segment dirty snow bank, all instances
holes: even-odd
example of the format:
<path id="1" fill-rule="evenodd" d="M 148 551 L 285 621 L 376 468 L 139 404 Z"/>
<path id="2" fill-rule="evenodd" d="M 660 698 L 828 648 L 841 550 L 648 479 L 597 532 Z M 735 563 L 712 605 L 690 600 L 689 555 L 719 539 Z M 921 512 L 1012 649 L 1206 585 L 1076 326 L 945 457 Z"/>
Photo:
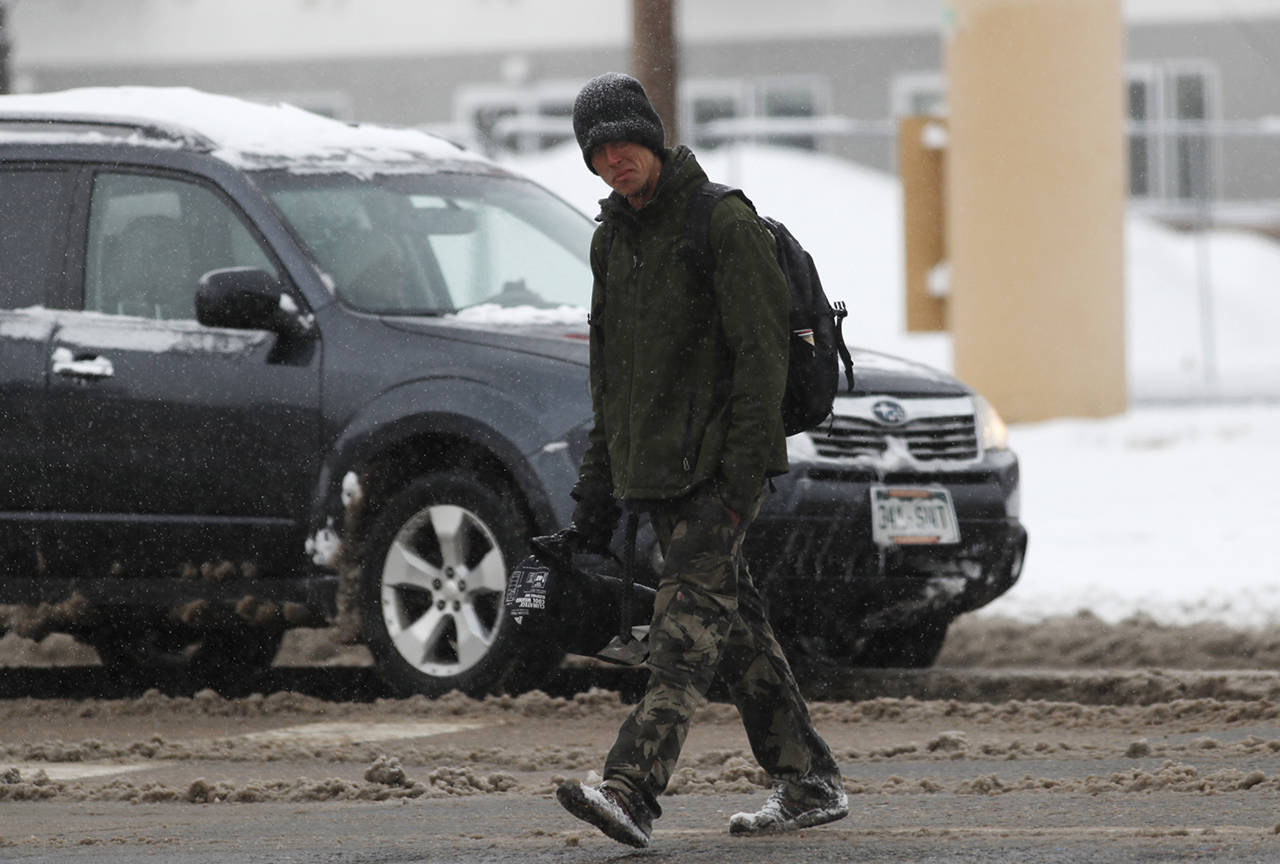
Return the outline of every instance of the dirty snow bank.
<path id="1" fill-rule="evenodd" d="M 568 701 L 535 693 L 517 698 L 383 700 L 374 705 L 331 703 L 284 694 L 228 700 L 206 691 L 190 699 L 147 694 L 137 699 L 78 703 L 67 700 L 20 700 L 0 706 L 8 743 L 0 745 L 0 801 L 126 801 L 135 803 L 216 804 L 275 802 L 385 801 L 499 794 L 548 794 L 557 783 L 597 768 L 627 708 L 614 694 L 595 690 Z M 1280 747 L 1275 731 L 1280 705 L 1266 698 L 1178 699 L 1178 679 L 1169 679 L 1164 699 L 1155 703 L 1090 705 L 1070 701 L 1012 700 L 989 703 L 887 698 L 855 702 L 814 702 L 811 713 L 844 767 L 849 793 L 889 795 L 931 793 L 991 795 L 1010 793 L 1276 792 L 1280 778 L 1272 769 Z M 767 786 L 767 779 L 751 759 L 735 708 L 716 702 L 702 708 L 668 795 L 751 793 Z M 243 732 L 248 721 L 274 717 L 279 722 L 327 724 L 344 716 L 375 739 L 306 744 L 289 736 Z M 458 719 L 459 735 L 378 736 L 379 727 L 427 717 Z M 92 739 L 22 740 L 32 727 L 63 730 L 73 721 L 92 731 Z M 139 717 L 172 731 L 165 735 L 135 736 Z M 199 730 L 226 725 L 230 733 L 218 738 L 188 738 Z M 1094 676 L 1079 675 L 1079 691 L 1098 686 Z M 1258 673 L 1273 691 L 1279 675 Z M 502 732 L 476 737 L 485 726 Z M 1025 764 L 1011 775 L 1008 764 Z M 228 726 L 221 718 L 241 718 Z"/>

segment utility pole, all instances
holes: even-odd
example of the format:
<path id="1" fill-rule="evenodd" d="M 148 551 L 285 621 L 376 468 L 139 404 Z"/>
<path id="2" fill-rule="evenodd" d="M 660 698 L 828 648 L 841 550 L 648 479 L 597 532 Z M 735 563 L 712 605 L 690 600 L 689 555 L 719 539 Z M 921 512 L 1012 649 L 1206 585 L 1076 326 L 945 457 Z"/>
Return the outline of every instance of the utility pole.
<path id="1" fill-rule="evenodd" d="M 6 7 L 5 0 L 0 0 L 0 94 L 8 94 L 11 90 L 11 80 L 9 62 L 11 44 L 9 39 L 6 18 Z"/>
<path id="2" fill-rule="evenodd" d="M 676 107 L 676 88 L 678 77 L 674 11 L 675 0 L 633 0 L 633 30 L 631 63 L 634 75 L 641 83 L 665 127 L 667 146 L 679 142 Z"/>

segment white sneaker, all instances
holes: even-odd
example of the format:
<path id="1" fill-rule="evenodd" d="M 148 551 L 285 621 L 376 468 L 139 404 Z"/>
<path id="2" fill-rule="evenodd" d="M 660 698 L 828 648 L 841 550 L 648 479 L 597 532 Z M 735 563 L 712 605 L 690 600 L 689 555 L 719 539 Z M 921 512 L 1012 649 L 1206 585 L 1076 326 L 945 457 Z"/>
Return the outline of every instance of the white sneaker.
<path id="1" fill-rule="evenodd" d="M 563 807 L 576 817 L 595 826 L 612 839 L 639 848 L 647 847 L 652 833 L 652 818 L 645 806 L 630 800 L 631 796 L 607 786 L 587 786 L 575 780 L 558 786 L 556 797 Z"/>
<path id="2" fill-rule="evenodd" d="M 734 835 L 749 835 L 779 833 L 820 825 L 844 818 L 848 813 L 848 797 L 839 781 L 825 784 L 830 794 L 818 801 L 795 801 L 787 799 L 784 784 L 775 784 L 773 791 L 760 810 L 753 813 L 742 812 L 732 816 L 729 823 L 729 834 Z"/>

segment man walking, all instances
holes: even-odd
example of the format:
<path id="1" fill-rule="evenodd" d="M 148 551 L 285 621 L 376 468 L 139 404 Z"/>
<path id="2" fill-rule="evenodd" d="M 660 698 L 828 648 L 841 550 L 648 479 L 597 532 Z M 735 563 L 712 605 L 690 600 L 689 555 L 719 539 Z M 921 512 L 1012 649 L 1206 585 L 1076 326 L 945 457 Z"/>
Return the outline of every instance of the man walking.
<path id="1" fill-rule="evenodd" d="M 727 196 L 713 210 L 709 235 L 715 264 L 710 285 L 684 253 L 688 207 L 707 177 L 687 147 L 665 148 L 663 127 L 638 80 L 612 72 L 589 81 L 575 99 L 572 123 L 587 166 L 611 188 L 590 251 L 594 280 L 590 325 L 590 375 L 594 423 L 573 496 L 578 504 L 564 538 L 586 552 L 606 549 L 619 516 L 617 501 L 648 514 L 664 557 L 649 637 L 649 679 L 644 696 L 624 723 L 607 758 L 601 786 L 565 783 L 556 794 L 564 808 L 620 842 L 645 847 L 695 710 L 717 674 L 726 682 L 742 717 L 753 753 L 775 785 L 760 811 L 735 814 L 728 825 L 731 834 L 771 833 L 822 824 L 848 815 L 847 795 L 827 745 L 817 734 L 742 557 L 743 538 L 762 505 L 768 478 L 788 470 L 781 406 L 788 365 L 788 286 L 775 258 L 774 240 L 740 196 Z"/>

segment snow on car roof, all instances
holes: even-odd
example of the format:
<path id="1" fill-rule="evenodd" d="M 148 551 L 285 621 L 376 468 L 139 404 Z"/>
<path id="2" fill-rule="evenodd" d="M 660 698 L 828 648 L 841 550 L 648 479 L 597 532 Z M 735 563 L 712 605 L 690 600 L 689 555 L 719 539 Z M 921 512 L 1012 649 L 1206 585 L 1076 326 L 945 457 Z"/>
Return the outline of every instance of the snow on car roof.
<path id="1" fill-rule="evenodd" d="M 421 131 L 340 122 L 283 103 L 268 105 L 182 87 L 93 87 L 46 93 L 0 96 L 0 116 L 32 117 L 145 125 L 187 138 L 189 143 L 205 144 L 219 158 L 245 168 L 287 167 L 293 170 L 336 170 L 363 173 L 376 164 L 381 171 L 387 166 L 421 164 L 423 160 L 486 161 L 436 136 Z M 157 139 L 141 137 L 122 140 L 154 145 Z"/>

